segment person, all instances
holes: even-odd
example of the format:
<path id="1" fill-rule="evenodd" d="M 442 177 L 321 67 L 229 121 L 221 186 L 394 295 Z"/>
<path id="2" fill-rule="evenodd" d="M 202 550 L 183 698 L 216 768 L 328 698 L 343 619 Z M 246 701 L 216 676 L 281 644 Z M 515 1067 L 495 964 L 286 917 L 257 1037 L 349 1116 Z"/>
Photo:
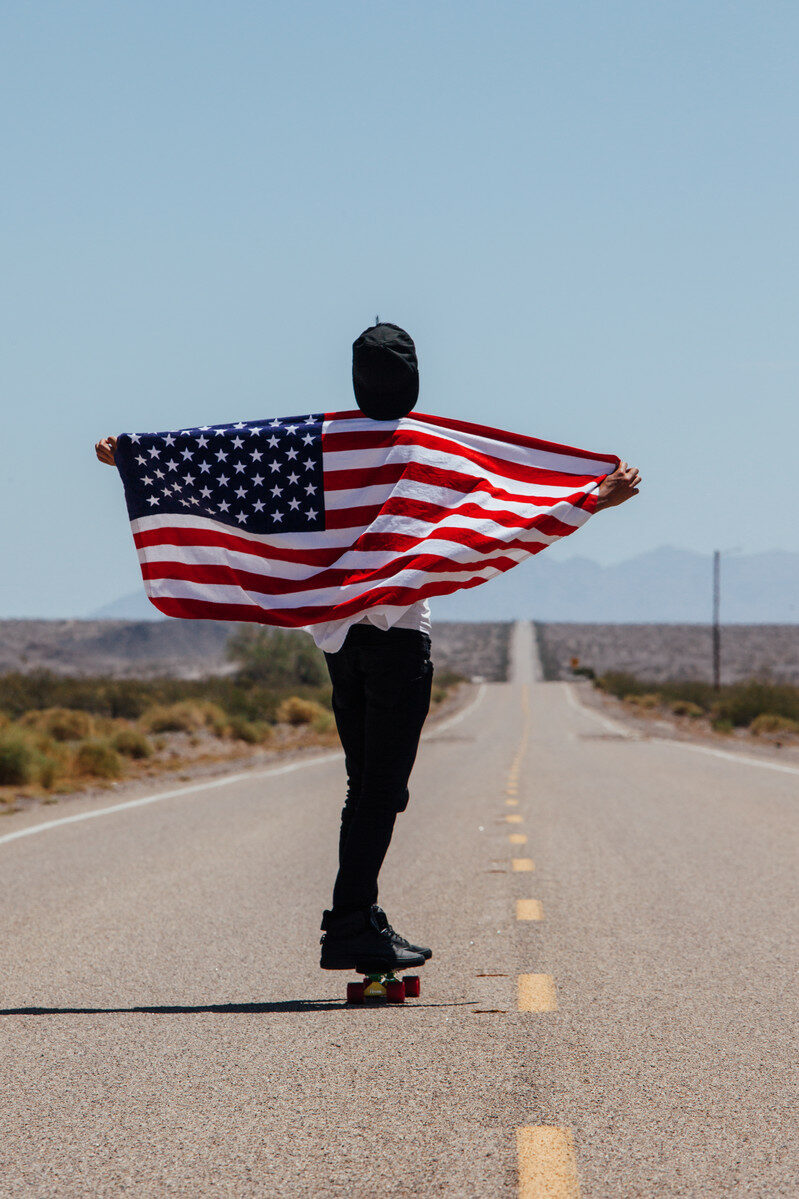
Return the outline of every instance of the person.
<path id="1" fill-rule="evenodd" d="M 392 838 L 397 816 L 409 806 L 409 782 L 430 703 L 433 674 L 430 610 L 425 599 L 401 609 L 380 607 L 343 619 L 306 627 L 324 654 L 332 686 L 332 707 L 345 758 L 347 786 L 339 833 L 338 866 L 330 909 L 323 911 L 320 967 L 327 969 L 355 969 L 366 973 L 420 966 L 433 955 L 430 948 L 416 944 L 395 931 L 378 901 L 378 877 Z M 397 325 L 379 321 L 364 331 L 353 344 L 352 377 L 356 403 L 363 414 L 376 422 L 398 420 L 413 411 L 419 395 L 419 369 L 414 342 L 408 333 Z M 639 471 L 623 462 L 599 484 L 596 511 L 619 505 L 638 493 L 641 481 Z M 113 465 L 117 438 L 107 437 L 95 446 L 98 460 Z"/>

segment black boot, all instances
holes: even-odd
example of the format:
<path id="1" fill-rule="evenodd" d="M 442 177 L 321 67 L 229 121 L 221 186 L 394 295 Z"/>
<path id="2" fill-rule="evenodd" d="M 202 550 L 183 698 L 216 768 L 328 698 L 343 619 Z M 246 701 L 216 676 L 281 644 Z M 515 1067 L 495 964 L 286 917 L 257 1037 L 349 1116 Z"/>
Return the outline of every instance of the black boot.
<path id="1" fill-rule="evenodd" d="M 359 911 L 341 914 L 325 910 L 321 927 L 325 933 L 321 940 L 322 947 L 320 965 L 324 969 L 353 969 L 364 974 L 423 966 L 425 959 L 424 955 L 394 942 L 390 925 L 381 929 L 373 910 L 367 912 Z"/>
<path id="2" fill-rule="evenodd" d="M 413 944 L 396 932 L 390 925 L 385 912 L 379 905 L 375 904 L 371 910 L 375 921 L 381 929 L 389 934 L 394 945 L 400 948 L 407 949 L 414 953 L 420 954 L 428 961 L 432 956 L 432 949 Z"/>

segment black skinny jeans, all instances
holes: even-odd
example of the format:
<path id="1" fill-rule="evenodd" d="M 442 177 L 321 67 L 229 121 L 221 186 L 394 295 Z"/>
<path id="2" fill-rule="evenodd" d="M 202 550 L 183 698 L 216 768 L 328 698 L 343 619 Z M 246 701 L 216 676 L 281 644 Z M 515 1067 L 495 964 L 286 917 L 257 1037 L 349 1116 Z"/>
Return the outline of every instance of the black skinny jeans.
<path id="1" fill-rule="evenodd" d="M 352 625 L 339 652 L 324 654 L 333 686 L 333 710 L 345 757 L 348 785 L 346 802 L 342 812 L 339 848 L 339 870 L 333 893 L 333 908 L 337 911 L 366 910 L 377 901 L 379 872 L 390 842 L 397 813 L 405 810 L 409 798 L 408 783 L 430 702 L 433 667 L 430 657 L 431 638 L 418 630 L 394 628 L 385 631 L 369 623 Z"/>

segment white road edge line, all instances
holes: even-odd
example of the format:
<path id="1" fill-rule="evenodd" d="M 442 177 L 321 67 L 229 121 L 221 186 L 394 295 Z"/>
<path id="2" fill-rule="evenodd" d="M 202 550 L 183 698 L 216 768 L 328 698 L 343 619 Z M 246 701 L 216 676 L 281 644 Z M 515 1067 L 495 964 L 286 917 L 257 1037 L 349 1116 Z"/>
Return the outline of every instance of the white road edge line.
<path id="1" fill-rule="evenodd" d="M 721 758 L 730 761 L 741 763 L 788 774 L 799 775 L 799 768 L 777 763 L 773 763 L 731 752 L 674 740 L 657 738 L 661 743 Z"/>
<path id="2" fill-rule="evenodd" d="M 624 726 L 601 714 L 583 704 L 574 693 L 573 684 L 565 683 L 568 703 L 576 710 L 597 721 L 611 732 L 628 739 L 637 739 L 634 733 Z"/>
<path id="3" fill-rule="evenodd" d="M 423 740 L 434 739 L 440 732 L 453 726 L 459 723 L 472 713 L 483 700 L 487 687 L 485 682 L 479 684 L 477 692 L 471 703 L 465 708 L 435 726 L 421 735 Z"/>
<path id="4" fill-rule="evenodd" d="M 655 737 L 651 739 L 657 743 L 701 753 L 729 761 L 794 775 L 799 775 L 799 767 L 770 762 L 737 753 L 668 738 Z M 606 727 L 628 738 L 637 739 L 634 733 L 606 717 L 594 711 L 582 703 L 573 693 L 572 684 L 566 684 L 568 699 L 572 707 L 597 720 Z"/>
<path id="5" fill-rule="evenodd" d="M 212 780 L 162 792 L 98 809 L 59 818 L 41 823 L 0 836 L 0 845 L 58 827 L 149 805 L 154 803 L 249 780 L 256 780 L 291 773 L 298 770 L 339 759 L 343 756 L 341 750 L 262 771 L 245 771 L 223 776 Z M 487 687 L 484 683 L 479 686 L 476 696 L 468 706 L 442 722 L 423 735 L 423 739 L 432 739 L 443 730 L 457 724 L 471 714 L 483 699 Z"/>

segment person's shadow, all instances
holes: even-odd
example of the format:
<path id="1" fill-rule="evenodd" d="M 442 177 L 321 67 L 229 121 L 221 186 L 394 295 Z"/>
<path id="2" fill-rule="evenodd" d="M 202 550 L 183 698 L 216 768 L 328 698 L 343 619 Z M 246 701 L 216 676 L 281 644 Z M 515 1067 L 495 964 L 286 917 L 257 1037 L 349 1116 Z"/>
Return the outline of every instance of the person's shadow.
<path id="1" fill-rule="evenodd" d="M 0 1009 L 0 1016 L 37 1016 L 134 1014 L 177 1015 L 203 1013 L 226 1014 L 255 1014 L 294 1013 L 343 1010 L 359 1008 L 365 1010 L 378 1005 L 382 1009 L 399 1009 L 407 1005 L 389 1003 L 353 1005 L 342 999 L 328 1000 L 300 999 L 270 1002 L 228 1003 L 196 1005 L 174 1005 L 115 1007 L 53 1007 L 31 1006 Z M 406 1007 L 413 1009 L 435 1007 L 468 1006 L 472 1000 L 445 1003 L 422 1003 L 415 1001 Z"/>
<path id="2" fill-rule="evenodd" d="M 120 1007 L 46 1007 L 34 1006 L 0 1009 L 0 1016 L 26 1015 L 31 1016 L 56 1015 L 146 1014 L 161 1015 L 175 1015 L 201 1013 L 236 1014 L 253 1014 L 333 1010 L 346 1006 L 345 1001 L 329 1000 L 290 1000 L 277 1002 L 224 1003 L 219 1004 L 142 1006 Z"/>

